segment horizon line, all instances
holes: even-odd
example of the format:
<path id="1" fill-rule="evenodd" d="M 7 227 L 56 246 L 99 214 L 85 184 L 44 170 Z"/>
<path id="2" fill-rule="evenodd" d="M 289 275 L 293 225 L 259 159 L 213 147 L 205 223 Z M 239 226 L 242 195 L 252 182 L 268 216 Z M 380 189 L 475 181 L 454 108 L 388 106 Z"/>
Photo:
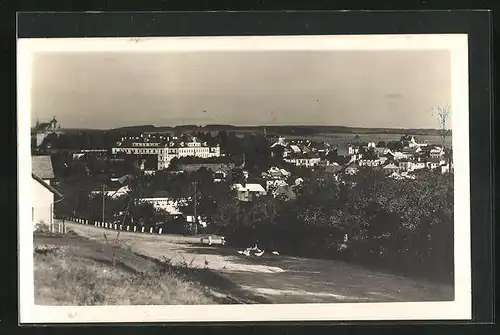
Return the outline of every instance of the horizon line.
<path id="1" fill-rule="evenodd" d="M 90 127 L 61 127 L 61 130 L 67 129 L 69 130 L 73 129 L 104 130 L 116 130 L 124 128 L 137 128 L 141 127 L 164 128 L 194 127 L 202 128 L 215 126 L 241 128 L 252 128 L 295 127 L 299 128 L 314 127 L 319 127 L 323 128 L 330 127 L 334 127 L 352 129 L 364 129 L 368 130 L 373 129 L 396 130 L 423 130 L 442 131 L 442 128 L 426 128 L 418 127 L 420 128 L 402 127 L 391 127 L 375 126 L 371 127 L 359 126 L 332 125 L 316 124 L 305 124 L 301 125 L 285 124 L 273 125 L 267 124 L 255 125 L 240 125 L 219 123 L 203 124 L 193 124 L 185 123 L 187 124 L 165 125 L 144 124 L 126 125 L 106 128 Z M 452 131 L 452 129 L 446 129 L 447 132 Z"/>

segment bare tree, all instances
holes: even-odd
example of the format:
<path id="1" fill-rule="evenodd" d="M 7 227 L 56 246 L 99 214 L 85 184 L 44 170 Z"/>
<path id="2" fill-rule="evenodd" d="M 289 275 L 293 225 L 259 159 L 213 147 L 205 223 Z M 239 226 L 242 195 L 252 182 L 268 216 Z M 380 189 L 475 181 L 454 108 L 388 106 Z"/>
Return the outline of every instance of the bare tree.
<path id="1" fill-rule="evenodd" d="M 442 143 L 442 147 L 445 148 L 446 142 L 446 138 L 448 129 L 447 128 L 447 124 L 449 117 L 451 113 L 451 106 L 449 105 L 443 105 L 445 106 L 441 106 L 437 107 L 436 115 L 440 126 L 441 131 Z"/>

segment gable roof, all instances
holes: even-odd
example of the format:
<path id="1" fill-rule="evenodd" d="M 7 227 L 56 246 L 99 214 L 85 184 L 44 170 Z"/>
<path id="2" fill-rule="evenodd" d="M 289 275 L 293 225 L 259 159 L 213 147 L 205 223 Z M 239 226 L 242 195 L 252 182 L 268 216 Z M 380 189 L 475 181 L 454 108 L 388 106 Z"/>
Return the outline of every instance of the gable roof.
<path id="1" fill-rule="evenodd" d="M 101 182 L 103 181 L 94 180 L 87 183 L 94 193 L 101 193 L 103 190 L 103 185 L 107 186 L 106 187 L 106 192 L 117 192 L 115 191 L 130 189 L 128 183 L 124 182 L 122 183 L 118 180 L 112 180 Z"/>
<path id="2" fill-rule="evenodd" d="M 289 175 L 292 174 L 288 171 L 284 169 L 280 169 L 281 174 L 284 175 Z"/>
<path id="3" fill-rule="evenodd" d="M 37 176 L 42 179 L 53 179 L 54 177 L 54 173 L 52 164 L 51 160 L 51 156 L 45 155 L 47 156 L 32 156 L 32 173 L 33 173 Z"/>
<path id="4" fill-rule="evenodd" d="M 34 173 L 32 173 L 32 178 L 34 179 L 50 191 L 61 199 L 65 198 L 64 197 L 60 192 L 50 185 L 45 182 L 42 178 L 38 176 Z"/>
<path id="5" fill-rule="evenodd" d="M 269 147 L 274 148 L 278 146 L 284 147 L 287 145 L 284 143 L 276 142 L 274 143 Z"/>
<path id="6" fill-rule="evenodd" d="M 390 163 L 382 168 L 387 169 L 398 169 L 398 166 L 394 165 L 396 164 Z"/>
<path id="7" fill-rule="evenodd" d="M 259 184 L 248 183 L 244 186 L 241 184 L 234 184 L 233 187 L 238 191 L 243 192 L 241 191 L 258 192 L 265 192 L 265 189 Z"/>

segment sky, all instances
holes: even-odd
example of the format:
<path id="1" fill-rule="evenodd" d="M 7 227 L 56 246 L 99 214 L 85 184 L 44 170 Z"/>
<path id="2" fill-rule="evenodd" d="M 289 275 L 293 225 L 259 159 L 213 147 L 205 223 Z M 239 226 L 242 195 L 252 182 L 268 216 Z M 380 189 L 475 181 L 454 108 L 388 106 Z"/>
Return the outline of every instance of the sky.
<path id="1" fill-rule="evenodd" d="M 54 115 L 62 128 L 92 128 L 105 129 L 136 125 L 174 126 L 184 124 L 227 124 L 248 126 L 257 125 L 332 125 L 362 127 L 405 128 L 439 128 L 437 117 L 431 110 L 451 103 L 451 73 L 450 52 L 444 51 L 285 51 L 124 53 L 95 52 L 77 53 L 42 53 L 34 55 L 32 73 L 32 121 L 48 122 Z"/>

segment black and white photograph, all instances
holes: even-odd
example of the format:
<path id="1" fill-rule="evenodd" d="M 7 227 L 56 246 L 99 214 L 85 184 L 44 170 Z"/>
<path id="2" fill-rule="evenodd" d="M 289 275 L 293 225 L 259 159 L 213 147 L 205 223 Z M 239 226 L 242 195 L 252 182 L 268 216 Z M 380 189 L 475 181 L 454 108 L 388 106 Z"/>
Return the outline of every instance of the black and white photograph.
<path id="1" fill-rule="evenodd" d="M 30 322 L 81 322 L 351 320 L 437 319 L 468 319 L 471 314 L 467 49 L 467 35 L 368 35 L 364 36 L 292 36 L 23 39 L 18 40 L 18 79 L 20 298 L 21 321 Z"/>

